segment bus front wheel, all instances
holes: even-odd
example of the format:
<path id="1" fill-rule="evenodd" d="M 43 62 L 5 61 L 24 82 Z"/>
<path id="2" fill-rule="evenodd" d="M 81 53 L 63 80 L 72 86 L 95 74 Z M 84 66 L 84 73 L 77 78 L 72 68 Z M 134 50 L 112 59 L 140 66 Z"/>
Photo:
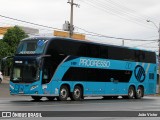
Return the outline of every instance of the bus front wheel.
<path id="1" fill-rule="evenodd" d="M 33 100 L 37 101 L 41 100 L 42 97 L 38 96 L 31 96 Z"/>
<path id="2" fill-rule="evenodd" d="M 64 86 L 61 86 L 60 90 L 59 97 L 57 97 L 57 100 L 64 101 L 66 101 L 69 95 L 69 90 L 67 86 L 63 85 Z"/>
<path id="3" fill-rule="evenodd" d="M 82 99 L 83 98 L 82 95 L 83 97 L 82 88 L 79 86 L 75 86 L 75 87 L 71 96 L 71 100 L 77 101 Z"/>

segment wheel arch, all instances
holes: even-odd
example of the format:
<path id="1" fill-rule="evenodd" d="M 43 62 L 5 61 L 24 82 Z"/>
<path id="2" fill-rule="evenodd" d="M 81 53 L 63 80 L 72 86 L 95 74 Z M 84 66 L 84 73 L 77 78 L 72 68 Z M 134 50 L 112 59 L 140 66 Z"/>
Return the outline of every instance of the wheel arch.
<path id="1" fill-rule="evenodd" d="M 69 92 L 71 91 L 71 87 L 70 84 L 66 83 L 64 83 L 60 85 L 60 89 L 62 86 L 66 86 L 68 88 Z"/>
<path id="2" fill-rule="evenodd" d="M 128 87 L 128 89 L 132 86 L 136 91 L 136 85 L 132 84 L 131 83 Z"/>
<path id="3" fill-rule="evenodd" d="M 74 88 L 77 86 L 81 87 L 83 95 L 84 93 L 84 86 L 82 84 L 78 83 L 74 85 Z"/>
<path id="4" fill-rule="evenodd" d="M 144 85 L 138 85 L 137 90 L 140 86 L 144 91 Z"/>

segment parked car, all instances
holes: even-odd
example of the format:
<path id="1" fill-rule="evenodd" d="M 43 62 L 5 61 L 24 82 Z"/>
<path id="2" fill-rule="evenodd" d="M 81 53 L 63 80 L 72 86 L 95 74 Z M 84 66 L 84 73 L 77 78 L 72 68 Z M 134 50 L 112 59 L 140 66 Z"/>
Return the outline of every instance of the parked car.
<path id="1" fill-rule="evenodd" d="M 3 80 L 3 76 L 1 70 L 0 72 L 0 84 L 1 84 Z"/>

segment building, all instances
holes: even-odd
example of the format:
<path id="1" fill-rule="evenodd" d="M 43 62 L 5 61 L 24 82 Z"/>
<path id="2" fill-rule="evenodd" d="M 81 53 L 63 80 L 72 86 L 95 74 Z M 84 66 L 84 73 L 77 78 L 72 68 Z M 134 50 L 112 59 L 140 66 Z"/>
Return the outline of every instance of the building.
<path id="1" fill-rule="evenodd" d="M 26 34 L 31 35 L 39 34 L 39 30 L 34 28 L 21 26 L 17 26 L 20 27 Z M 0 36 L 2 36 L 3 38 L 3 36 L 7 31 L 9 29 L 15 26 L 7 26 L 5 27 L 0 27 Z"/>

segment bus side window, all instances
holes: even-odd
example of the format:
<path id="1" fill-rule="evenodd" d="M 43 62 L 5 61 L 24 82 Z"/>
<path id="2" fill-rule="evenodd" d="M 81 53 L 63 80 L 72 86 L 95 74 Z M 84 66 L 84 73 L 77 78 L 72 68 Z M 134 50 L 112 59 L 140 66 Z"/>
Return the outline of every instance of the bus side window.
<path id="1" fill-rule="evenodd" d="M 77 52 L 77 56 L 86 57 L 87 57 L 87 45 L 84 43 L 83 42 L 80 46 L 78 51 Z"/>
<path id="2" fill-rule="evenodd" d="M 45 68 L 43 72 L 43 79 L 45 79 L 45 80 L 49 79 L 48 69 Z"/>
<path id="3" fill-rule="evenodd" d="M 49 69 L 45 68 L 43 70 L 43 77 L 42 84 L 48 83 L 49 81 Z"/>
<path id="4" fill-rule="evenodd" d="M 145 60 L 146 54 L 145 56 L 145 52 L 138 50 L 136 51 L 135 52 L 135 60 L 138 62 L 147 62 Z"/>
<path id="5" fill-rule="evenodd" d="M 100 49 L 100 58 L 106 58 L 107 60 L 108 56 L 108 47 L 104 46 L 101 46 Z"/>

